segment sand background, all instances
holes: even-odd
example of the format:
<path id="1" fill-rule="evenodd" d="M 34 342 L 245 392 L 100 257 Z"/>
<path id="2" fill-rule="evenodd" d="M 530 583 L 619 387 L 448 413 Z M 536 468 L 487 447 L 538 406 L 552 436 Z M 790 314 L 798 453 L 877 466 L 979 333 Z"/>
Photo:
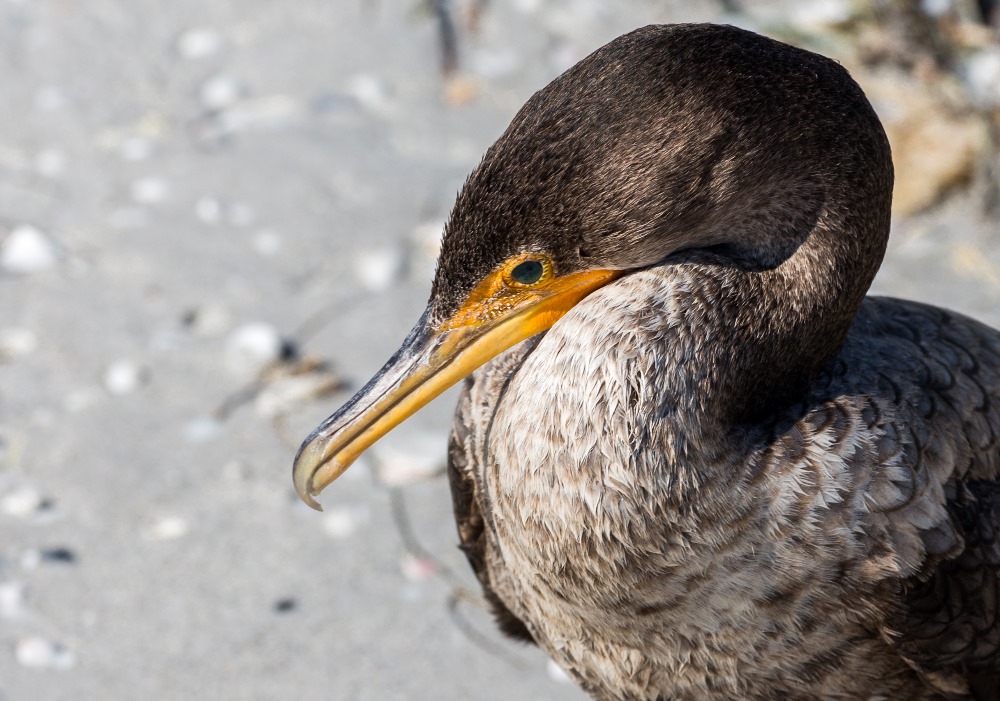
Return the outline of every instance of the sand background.
<path id="1" fill-rule="evenodd" d="M 0 277 L 0 700 L 11 701 L 126 699 L 379 699 L 582 699 L 584 695 L 548 668 L 542 653 L 501 641 L 471 595 L 474 581 L 457 549 L 446 482 L 440 475 L 454 394 L 430 405 L 324 495 L 324 515 L 301 505 L 290 487 L 290 464 L 298 441 L 382 365 L 418 317 L 428 295 L 436 241 L 458 186 L 529 95 L 588 52 L 629 29 L 652 22 L 727 20 L 760 27 L 759 16 L 726 14 L 725 2 L 498 0 L 487 5 L 477 34 L 459 26 L 461 79 L 446 86 L 439 71 L 437 24 L 416 2 L 222 0 L 0 0 L 0 245 L 6 245 Z M 984 205 L 986 187 L 978 161 L 972 182 L 927 211 L 898 220 L 876 291 L 931 301 L 1000 325 L 1000 231 Z"/>

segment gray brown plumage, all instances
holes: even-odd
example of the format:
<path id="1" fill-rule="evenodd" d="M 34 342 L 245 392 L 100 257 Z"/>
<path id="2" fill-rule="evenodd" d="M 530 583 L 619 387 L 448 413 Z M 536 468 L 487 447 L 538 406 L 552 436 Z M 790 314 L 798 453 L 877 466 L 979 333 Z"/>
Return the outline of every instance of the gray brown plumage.
<path id="1" fill-rule="evenodd" d="M 889 147 L 873 110 L 847 73 L 831 60 L 737 29 L 702 24 L 639 29 L 600 49 L 534 96 L 468 179 L 449 220 L 428 309 L 399 352 L 362 391 L 309 438 L 296 460 L 295 483 L 306 500 L 339 475 L 362 449 L 428 399 L 423 396 L 479 365 L 461 394 L 449 451 L 451 483 L 460 540 L 504 631 L 539 645 L 596 699 L 1000 699 L 1000 483 L 1000 333 L 955 313 L 901 300 L 864 297 L 886 248 L 892 181 Z"/>

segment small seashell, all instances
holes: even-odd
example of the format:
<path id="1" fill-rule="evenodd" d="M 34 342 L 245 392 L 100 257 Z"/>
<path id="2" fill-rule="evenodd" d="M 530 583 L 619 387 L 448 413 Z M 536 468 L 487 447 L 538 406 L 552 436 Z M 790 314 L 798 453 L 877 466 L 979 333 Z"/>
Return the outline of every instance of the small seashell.
<path id="1" fill-rule="evenodd" d="M 218 53 L 224 43 L 222 35 L 212 27 L 192 27 L 184 31 L 178 36 L 175 46 L 175 50 L 180 57 L 190 60 L 205 58 Z"/>
<path id="2" fill-rule="evenodd" d="M 323 518 L 323 529 L 330 536 L 336 539 L 344 539 L 352 535 L 356 532 L 358 525 L 358 519 L 353 509 L 345 506 L 329 508 L 325 510 Z"/>
<path id="3" fill-rule="evenodd" d="M 202 107 L 210 111 L 221 111 L 237 103 L 244 95 L 245 91 L 242 85 L 233 77 L 225 75 L 217 75 L 204 82 L 199 91 L 199 99 Z"/>
<path id="4" fill-rule="evenodd" d="M 23 486 L 4 495 L 0 500 L 0 511 L 7 515 L 22 518 L 28 517 L 42 509 L 44 504 L 43 498 L 37 490 L 29 486 Z"/>
<path id="5" fill-rule="evenodd" d="M 106 369 L 103 376 L 103 384 L 107 391 L 114 395 L 124 395 L 132 393 L 148 381 L 149 374 L 147 369 L 129 359 L 120 359 L 110 364 Z"/>
<path id="6" fill-rule="evenodd" d="M 10 619 L 20 617 L 24 612 L 24 585 L 18 582 L 8 581 L 0 584 L 0 617 Z"/>
<path id="7" fill-rule="evenodd" d="M 52 239 L 40 230 L 30 225 L 19 225 L 0 243 L 0 266 L 8 272 L 18 274 L 26 274 L 40 272 L 54 268 L 58 261 L 58 248 Z"/>
<path id="8" fill-rule="evenodd" d="M 277 360 L 282 356 L 284 342 L 276 327 L 262 322 L 253 322 L 240 327 L 231 333 L 226 344 L 226 364 L 232 370 L 238 373 L 256 374 L 269 364 Z"/>
<path id="9" fill-rule="evenodd" d="M 158 520 L 150 526 L 144 531 L 144 535 L 147 540 L 156 541 L 163 541 L 176 539 L 185 536 L 189 530 L 189 524 L 183 517 L 172 515 L 163 517 Z"/>
<path id="10" fill-rule="evenodd" d="M 75 664 L 75 657 L 72 652 L 59 643 L 39 636 L 28 636 L 18 640 L 15 650 L 15 656 L 19 664 L 26 667 L 40 669 L 71 669 Z"/>

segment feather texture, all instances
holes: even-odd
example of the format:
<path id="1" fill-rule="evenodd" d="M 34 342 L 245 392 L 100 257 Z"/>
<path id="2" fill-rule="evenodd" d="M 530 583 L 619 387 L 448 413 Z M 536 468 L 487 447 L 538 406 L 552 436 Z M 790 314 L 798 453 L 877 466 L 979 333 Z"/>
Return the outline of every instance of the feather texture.
<path id="1" fill-rule="evenodd" d="M 760 425 L 705 431 L 687 420 L 698 411 L 699 350 L 712 345 L 711 304 L 680 304 L 693 280 L 720 274 L 696 268 L 638 272 L 590 297 L 541 339 L 512 350 L 476 373 L 462 393 L 453 434 L 450 466 L 460 538 L 505 630 L 532 637 L 598 699 L 827 698 L 997 698 L 1000 630 L 997 615 L 1000 570 L 998 465 L 1000 461 L 1000 334 L 960 315 L 900 300 L 869 298 L 862 306 L 842 349 L 814 381 L 807 399 Z"/>

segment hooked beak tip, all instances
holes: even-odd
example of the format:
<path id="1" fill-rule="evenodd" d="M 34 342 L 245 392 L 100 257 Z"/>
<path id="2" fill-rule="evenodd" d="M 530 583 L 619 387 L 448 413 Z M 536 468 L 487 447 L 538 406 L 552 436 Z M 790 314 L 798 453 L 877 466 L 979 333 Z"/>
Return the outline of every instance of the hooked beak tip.
<path id="1" fill-rule="evenodd" d="M 322 507 L 314 497 L 318 495 L 324 485 L 316 488 L 316 478 L 318 474 L 325 466 L 326 461 L 320 456 L 315 455 L 314 443 L 308 442 L 302 446 L 294 462 L 293 473 L 293 481 L 296 492 L 301 500 L 310 507 L 318 511 L 322 511 Z"/>
<path id="2" fill-rule="evenodd" d="M 322 505 L 313 497 L 315 493 L 311 491 L 299 492 L 298 494 L 300 498 L 306 505 L 315 510 L 321 512 L 323 511 Z"/>

